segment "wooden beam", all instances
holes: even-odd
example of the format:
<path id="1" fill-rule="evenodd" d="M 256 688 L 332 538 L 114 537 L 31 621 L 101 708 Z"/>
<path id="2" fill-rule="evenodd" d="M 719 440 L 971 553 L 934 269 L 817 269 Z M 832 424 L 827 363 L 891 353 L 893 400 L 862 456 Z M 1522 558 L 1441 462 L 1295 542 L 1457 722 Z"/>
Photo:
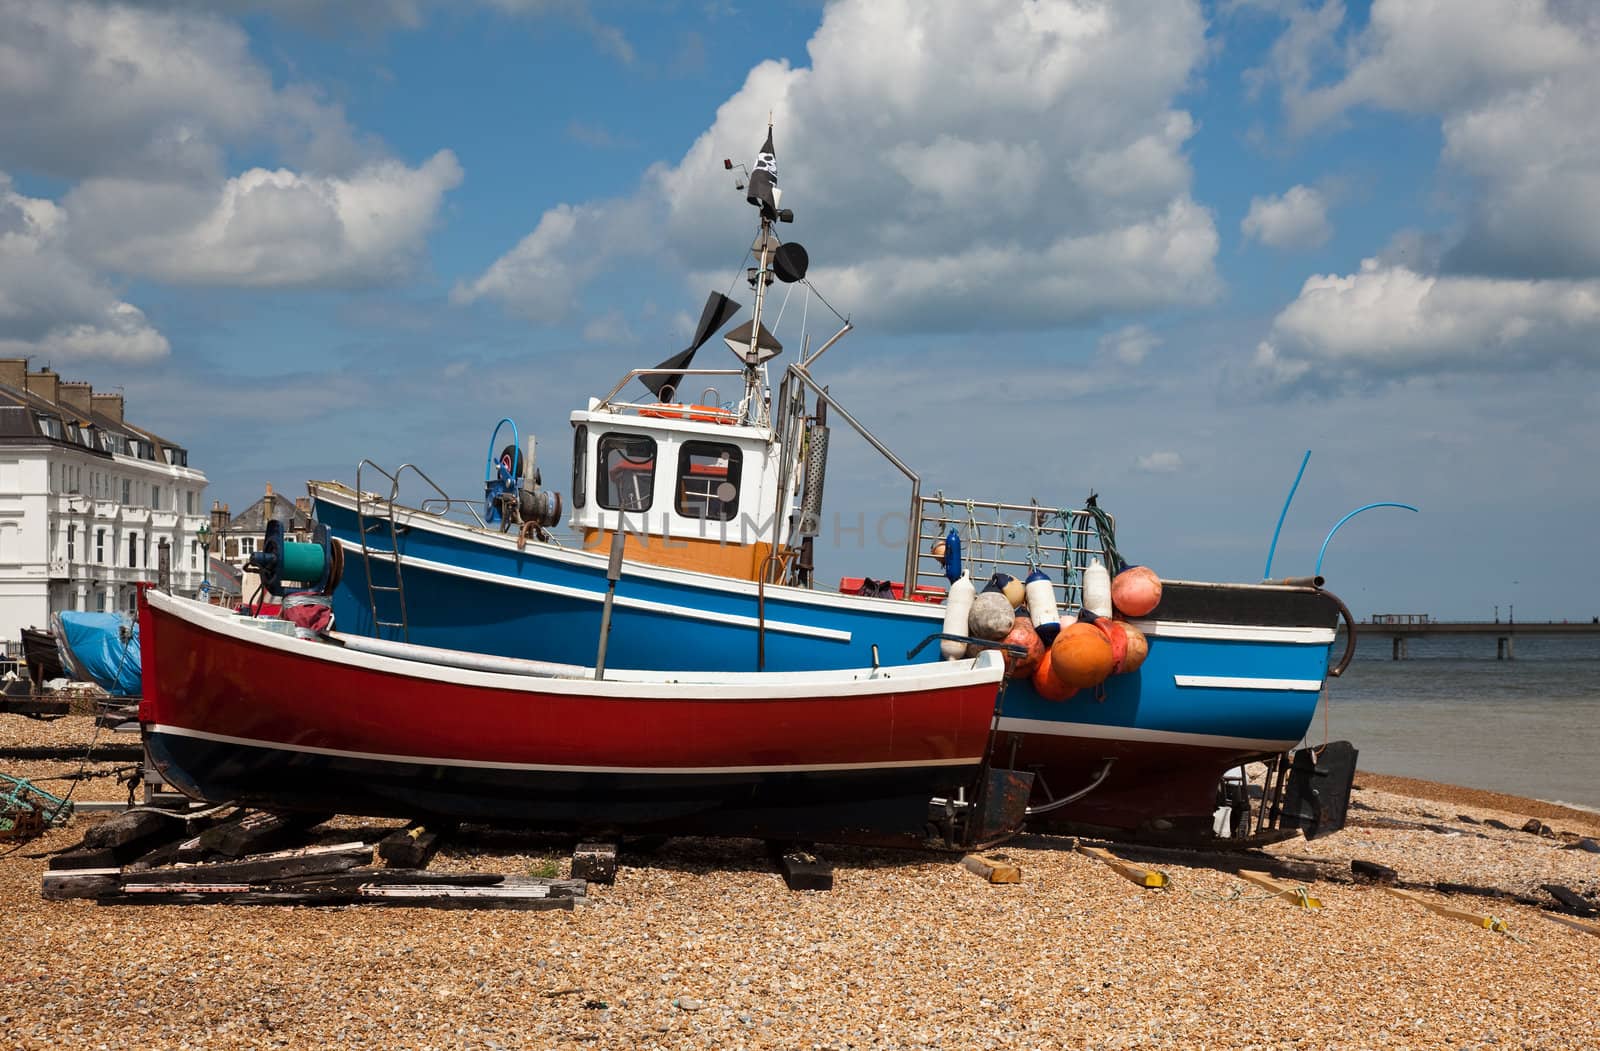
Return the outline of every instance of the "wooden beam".
<path id="1" fill-rule="evenodd" d="M 1503 933 L 1509 933 L 1509 925 L 1504 921 L 1492 916 L 1481 915 L 1433 902 L 1413 892 L 1392 887 L 1385 887 L 1385 891 L 1394 896 L 1424 907 L 1437 914 L 1466 922 L 1479 927 Z"/>
<path id="2" fill-rule="evenodd" d="M 96 898 L 119 889 L 120 869 L 113 867 L 92 868 L 51 870 L 45 872 L 42 882 L 41 895 L 45 900 L 63 900 L 79 898 Z"/>
<path id="3" fill-rule="evenodd" d="M 1133 883 L 1142 887 L 1156 889 L 1168 887 L 1170 880 L 1165 873 L 1158 870 L 1146 869 L 1122 860 L 1104 848 L 1088 846 L 1078 843 L 1075 848 L 1078 853 L 1102 862 Z"/>
<path id="4" fill-rule="evenodd" d="M 1321 909 L 1323 905 L 1320 899 L 1311 896 L 1306 887 L 1282 883 L 1273 879 L 1265 873 L 1252 870 L 1241 870 L 1237 875 L 1245 881 L 1269 891 L 1275 896 L 1287 900 L 1301 908 L 1312 909 Z"/>
<path id="5" fill-rule="evenodd" d="M 988 858 L 970 854 L 962 858 L 963 867 L 985 879 L 989 884 L 1019 884 L 1021 880 L 1020 868 L 1004 859 Z"/>

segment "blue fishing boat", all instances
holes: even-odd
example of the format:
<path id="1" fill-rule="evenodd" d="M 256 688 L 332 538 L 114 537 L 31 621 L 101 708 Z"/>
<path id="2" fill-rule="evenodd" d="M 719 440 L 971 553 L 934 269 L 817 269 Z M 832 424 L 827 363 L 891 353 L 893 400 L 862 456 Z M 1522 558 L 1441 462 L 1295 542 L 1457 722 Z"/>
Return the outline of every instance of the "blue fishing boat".
<path id="1" fill-rule="evenodd" d="M 570 415 L 573 466 L 567 504 L 543 485 L 536 452 L 505 419 L 490 439 L 482 501 L 454 500 L 411 464 L 390 470 L 363 460 L 353 484 L 310 482 L 315 512 L 349 565 L 332 605 L 342 631 L 435 647 L 549 661 L 586 660 L 604 637 L 612 666 L 660 671 L 816 671 L 967 655 L 959 639 L 929 646 L 930 635 L 968 635 L 967 613 L 953 596 L 986 575 L 994 592 L 1015 576 L 1017 590 L 1003 606 L 1008 626 L 1013 606 L 1045 642 L 1077 618 L 1116 617 L 1114 635 L 1140 635 L 1149 645 L 1144 661 L 1091 686 L 1059 692 L 1060 680 L 1019 675 L 1008 685 L 993 747 L 1002 766 L 1035 771 L 1034 828 L 1108 832 L 1148 839 L 1254 841 L 1282 833 L 1241 791 L 1219 798 L 1224 771 L 1254 760 L 1280 760 L 1305 735 L 1321 695 L 1343 605 L 1317 581 L 1235 584 L 1164 581 L 1154 608 L 1114 611 L 1095 574 L 1122 568 L 1111 518 L 1093 504 L 1077 509 L 924 495 L 921 476 L 856 418 L 813 375 L 817 360 L 853 328 L 849 321 L 773 375 L 782 345 L 765 324 L 773 280 L 808 295 L 806 251 L 776 233 L 792 216 L 752 176 L 750 201 L 761 209 L 749 276 L 753 318 L 724 335 L 734 368 L 694 368 L 691 360 L 741 309 L 726 295 L 711 293 L 690 346 L 654 368 L 630 369 L 607 393 Z M 842 419 L 907 478 L 910 496 L 899 581 L 849 580 L 836 591 L 817 585 L 813 548 L 820 530 L 831 416 Z M 1303 823 L 1335 828 L 1343 817 L 1325 809 Z M 692 403 L 677 394 L 685 383 L 709 385 Z M 1348 789 L 1350 770 L 1315 769 Z M 770 132 L 758 173 L 771 169 Z M 554 532 L 566 510 L 568 537 Z"/>

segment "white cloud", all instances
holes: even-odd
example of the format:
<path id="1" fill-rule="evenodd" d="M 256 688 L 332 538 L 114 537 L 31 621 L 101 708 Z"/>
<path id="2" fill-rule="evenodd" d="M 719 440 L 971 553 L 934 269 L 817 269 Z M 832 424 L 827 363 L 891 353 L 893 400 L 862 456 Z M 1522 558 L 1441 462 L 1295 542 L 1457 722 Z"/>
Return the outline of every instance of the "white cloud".
<path id="1" fill-rule="evenodd" d="M 1540 281 L 1423 274 L 1404 266 L 1367 259 L 1359 272 L 1348 275 L 1315 275 L 1307 279 L 1298 297 L 1275 318 L 1269 338 L 1258 346 L 1254 363 L 1260 378 L 1270 385 L 1344 384 L 1423 373 L 1456 372 L 1513 372 L 1559 360 L 1592 367 L 1600 364 L 1600 281 Z"/>
<path id="2" fill-rule="evenodd" d="M 460 183 L 462 172 L 452 152 L 443 150 L 414 170 L 397 162 L 374 163 L 343 177 L 302 175 L 286 170 L 250 169 L 219 186 L 154 186 L 134 180 L 95 179 L 83 183 L 66 198 L 75 225 L 85 228 L 73 238 L 82 254 L 104 267 L 170 282 L 265 287 L 339 286 L 376 284 L 404 277 L 412 270 L 445 193 Z"/>
<path id="3" fill-rule="evenodd" d="M 1136 463 L 1136 469 L 1145 473 L 1174 473 L 1182 469 L 1184 462 L 1182 457 L 1179 453 L 1171 451 L 1156 451 L 1139 457 Z"/>
<path id="4" fill-rule="evenodd" d="M 308 84 L 276 85 L 270 72 L 251 54 L 249 38 L 239 26 L 183 3 L 137 6 L 77 1 L 0 0 L 0 127 L 13 168 L 78 180 L 63 197 L 63 245 L 84 264 L 163 281 L 255 287 L 368 285 L 402 278 L 412 271 L 446 192 L 461 182 L 461 166 L 447 149 L 413 169 L 352 131 L 339 107 L 330 105 Z M 237 147 L 277 153 L 289 164 L 228 174 L 226 158 Z"/>
<path id="5" fill-rule="evenodd" d="M 1374 0 L 1368 25 L 1352 40 L 1342 75 L 1314 88 L 1286 62 L 1276 67 L 1292 126 L 1309 129 L 1363 106 L 1439 117 L 1444 143 L 1441 161 L 1462 208 L 1453 243 L 1434 244 L 1410 231 L 1353 275 L 1314 275 L 1275 320 L 1255 359 L 1258 375 L 1278 384 L 1314 381 L 1368 382 L 1420 372 L 1499 371 L 1562 360 L 1590 369 L 1600 363 L 1600 126 L 1592 113 L 1600 91 L 1600 7 L 1546 0 L 1511 3 L 1477 0 L 1432 4 Z"/>
<path id="6" fill-rule="evenodd" d="M 1125 365 L 1136 366 L 1142 363 L 1151 351 L 1162 345 L 1163 340 L 1142 325 L 1137 324 L 1127 326 L 1105 335 L 1099 340 L 1097 348 L 1101 354 Z"/>
<path id="7" fill-rule="evenodd" d="M 638 237 L 614 213 L 643 216 L 690 273 L 715 272 L 724 282 L 729 248 L 747 239 L 754 215 L 735 194 L 721 159 L 750 160 L 773 113 L 781 187 L 798 220 L 781 232 L 811 247 L 813 279 L 835 305 L 882 326 L 1040 326 L 1213 299 L 1220 287 L 1213 267 L 1218 240 L 1211 214 L 1190 196 L 1191 173 L 1183 151 L 1194 122 L 1171 105 L 1204 55 L 1204 25 L 1196 4 L 1179 0 L 1138 8 L 1082 2 L 1018 5 L 1001 0 L 955 5 L 849 0 L 829 6 L 809 46 L 810 67 L 761 62 L 677 163 L 651 169 L 630 201 L 560 206 L 504 258 L 457 291 L 458 300 L 492 296 L 539 317 L 569 306 Z"/>
<path id="8" fill-rule="evenodd" d="M 1325 199 L 1318 190 L 1298 184 L 1280 196 L 1257 196 L 1252 198 L 1248 213 L 1241 223 L 1242 234 L 1271 247 L 1283 249 L 1301 249 L 1318 247 L 1326 242 L 1333 232 L 1327 219 Z"/>
<path id="9" fill-rule="evenodd" d="M 167 339 L 148 322 L 140 308 L 121 300 L 113 289 L 63 251 L 62 234 L 65 219 L 63 211 L 51 201 L 23 196 L 12 190 L 9 177 L 0 172 L 0 353 L 60 362 L 96 358 L 141 361 L 162 357 L 170 351 Z"/>

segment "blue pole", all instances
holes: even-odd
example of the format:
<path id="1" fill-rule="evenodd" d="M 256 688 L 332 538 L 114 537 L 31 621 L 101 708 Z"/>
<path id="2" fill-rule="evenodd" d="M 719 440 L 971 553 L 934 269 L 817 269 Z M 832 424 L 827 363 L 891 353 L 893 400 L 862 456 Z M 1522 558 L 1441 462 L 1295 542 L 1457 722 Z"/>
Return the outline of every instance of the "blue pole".
<path id="1" fill-rule="evenodd" d="M 1378 502 L 1366 505 L 1350 512 L 1340 519 L 1326 537 L 1319 553 L 1314 573 L 1320 576 L 1323 559 L 1327 547 L 1333 536 L 1344 523 L 1359 513 L 1375 508 L 1388 507 L 1395 507 L 1415 512 L 1419 509 L 1408 504 L 1393 502 Z"/>
<path id="2" fill-rule="evenodd" d="M 1287 496 L 1273 535 L 1263 576 L 1263 580 L 1271 580 L 1271 567 L 1275 554 L 1276 545 L 1288 510 L 1305 470 L 1312 451 L 1308 449 L 1305 454 L 1293 484 Z"/>

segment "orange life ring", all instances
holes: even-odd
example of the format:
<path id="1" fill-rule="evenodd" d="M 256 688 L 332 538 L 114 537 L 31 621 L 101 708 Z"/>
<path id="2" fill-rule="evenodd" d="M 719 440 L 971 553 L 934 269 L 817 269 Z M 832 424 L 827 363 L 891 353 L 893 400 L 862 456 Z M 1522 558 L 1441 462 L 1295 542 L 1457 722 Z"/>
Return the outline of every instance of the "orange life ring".
<path id="1" fill-rule="evenodd" d="M 731 425 L 738 421 L 737 413 L 714 406 L 694 405 L 675 403 L 663 403 L 656 406 L 639 410 L 640 415 L 646 417 L 676 419 L 686 419 L 697 422 L 704 422 Z"/>

